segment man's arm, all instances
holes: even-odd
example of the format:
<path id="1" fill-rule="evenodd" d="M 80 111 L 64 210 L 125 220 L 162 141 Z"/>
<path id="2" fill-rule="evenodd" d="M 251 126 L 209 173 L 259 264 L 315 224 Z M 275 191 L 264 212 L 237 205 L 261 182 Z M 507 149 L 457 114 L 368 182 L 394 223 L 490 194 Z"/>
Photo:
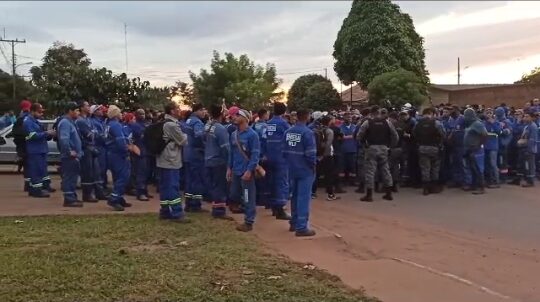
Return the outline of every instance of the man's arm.
<path id="1" fill-rule="evenodd" d="M 390 147 L 396 146 L 399 140 L 399 135 L 396 130 L 392 123 L 389 121 L 387 121 L 388 124 L 390 129 L 391 139 Z"/>
<path id="2" fill-rule="evenodd" d="M 198 121 L 194 123 L 193 128 L 195 138 L 201 138 L 201 140 L 204 136 L 204 125 L 201 121 L 197 120 Z"/>
<path id="3" fill-rule="evenodd" d="M 230 151 L 230 141 L 228 131 L 223 127 L 216 128 L 218 127 L 215 128 L 216 132 L 216 135 L 221 152 L 227 159 L 229 159 Z"/>
<path id="4" fill-rule="evenodd" d="M 72 151 L 70 147 L 70 129 L 69 125 L 65 122 L 61 121 L 58 126 L 59 137 L 58 140 L 59 145 L 61 154 L 66 155 L 70 154 L 70 151 Z"/>
<path id="5" fill-rule="evenodd" d="M 247 168 L 247 170 L 253 172 L 259 162 L 260 156 L 260 145 L 258 135 L 251 135 L 248 141 L 249 154 L 250 156 Z"/>
<path id="6" fill-rule="evenodd" d="M 24 129 L 27 134 L 26 139 L 27 141 L 36 140 L 46 140 L 48 136 L 46 132 L 39 128 L 38 124 L 34 123 L 29 119 L 28 118 L 24 120 L 23 125 Z"/>
<path id="7" fill-rule="evenodd" d="M 310 130 L 309 132 L 305 132 L 302 137 L 302 141 L 304 142 L 304 156 L 309 164 L 313 167 L 315 168 L 317 160 L 316 151 L 316 145 L 315 138 L 312 132 Z"/>
<path id="8" fill-rule="evenodd" d="M 163 126 L 163 130 L 165 135 L 178 146 L 182 146 L 186 145 L 187 141 L 187 134 L 183 133 L 179 126 L 176 123 L 172 122 L 166 122 Z"/>
<path id="9" fill-rule="evenodd" d="M 362 141 L 364 138 L 366 134 L 367 130 L 369 126 L 369 125 L 368 121 L 364 121 L 360 127 L 360 129 L 359 129 L 356 137 L 357 141 Z"/>

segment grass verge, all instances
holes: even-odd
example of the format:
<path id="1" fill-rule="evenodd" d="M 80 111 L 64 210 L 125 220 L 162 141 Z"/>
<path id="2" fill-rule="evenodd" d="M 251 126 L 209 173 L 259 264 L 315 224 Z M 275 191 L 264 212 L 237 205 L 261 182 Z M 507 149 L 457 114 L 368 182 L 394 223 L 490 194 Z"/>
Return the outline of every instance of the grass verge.
<path id="1" fill-rule="evenodd" d="M 344 287 L 337 278 L 317 270 L 304 269 L 302 265 L 265 253 L 253 235 L 237 233 L 229 222 L 214 221 L 207 215 L 191 215 L 192 223 L 181 225 L 158 221 L 155 215 L 113 215 L 84 217 L 62 216 L 10 218 L 0 218 L 0 301 L 71 301 L 184 301 L 188 302 L 205 301 L 284 301 L 291 302 L 334 301 L 338 302 L 361 301 L 375 301 L 356 291 L 352 291 Z"/>

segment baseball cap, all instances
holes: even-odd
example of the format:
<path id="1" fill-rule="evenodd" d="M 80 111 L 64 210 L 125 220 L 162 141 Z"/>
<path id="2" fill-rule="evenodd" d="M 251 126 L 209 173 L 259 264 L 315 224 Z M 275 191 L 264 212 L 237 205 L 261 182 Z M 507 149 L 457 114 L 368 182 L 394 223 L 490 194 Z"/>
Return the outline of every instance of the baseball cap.
<path id="1" fill-rule="evenodd" d="M 103 106 L 101 105 L 92 105 L 90 108 L 90 114 L 93 114 L 98 110 L 102 109 Z"/>
<path id="2" fill-rule="evenodd" d="M 236 106 L 233 106 L 228 109 L 228 115 L 233 116 L 237 115 L 239 113 L 240 109 L 240 108 Z"/>
<path id="3" fill-rule="evenodd" d="M 251 115 L 249 111 L 242 109 L 241 108 L 238 112 L 238 116 L 239 115 L 247 119 L 248 123 L 251 119 Z"/>
<path id="4" fill-rule="evenodd" d="M 20 104 L 20 109 L 23 111 L 29 111 L 31 108 L 32 104 L 31 102 L 27 100 L 23 100 Z"/>
<path id="5" fill-rule="evenodd" d="M 319 119 L 323 116 L 322 112 L 318 111 L 316 111 L 312 113 L 312 116 L 314 120 L 318 120 Z"/>

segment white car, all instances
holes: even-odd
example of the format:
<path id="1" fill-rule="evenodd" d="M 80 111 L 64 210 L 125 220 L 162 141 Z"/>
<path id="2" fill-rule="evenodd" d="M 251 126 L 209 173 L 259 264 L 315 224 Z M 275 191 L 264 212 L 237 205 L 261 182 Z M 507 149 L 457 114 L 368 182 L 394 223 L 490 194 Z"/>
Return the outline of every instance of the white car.
<path id="1" fill-rule="evenodd" d="M 14 164 L 18 161 L 18 157 L 16 152 L 16 148 L 12 132 L 13 125 L 11 125 L 1 130 L 0 131 L 0 164 Z M 52 140 L 47 141 L 49 152 L 47 156 L 47 160 L 49 164 L 58 164 L 60 161 L 60 154 L 58 150 L 56 142 Z M 40 120 L 41 124 L 45 127 L 46 130 L 52 129 L 54 124 L 55 120 Z"/>

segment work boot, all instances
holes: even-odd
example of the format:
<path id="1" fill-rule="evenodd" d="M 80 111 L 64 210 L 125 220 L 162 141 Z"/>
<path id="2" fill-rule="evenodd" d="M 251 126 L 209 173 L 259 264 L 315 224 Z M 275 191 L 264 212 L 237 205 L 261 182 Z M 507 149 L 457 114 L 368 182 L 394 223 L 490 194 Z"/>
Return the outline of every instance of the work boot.
<path id="1" fill-rule="evenodd" d="M 143 194 L 144 195 L 139 195 L 137 198 L 137 200 L 142 201 L 149 201 L 149 200 L 148 196 L 147 196 Z"/>
<path id="2" fill-rule="evenodd" d="M 38 190 L 40 191 L 37 191 L 29 193 L 29 196 L 37 198 L 46 198 L 50 197 L 50 194 L 47 192 L 43 190 Z"/>
<path id="3" fill-rule="evenodd" d="M 426 183 L 424 183 L 423 186 L 423 195 L 426 196 L 430 194 L 431 190 L 430 186 L 431 186 L 430 184 Z"/>
<path id="4" fill-rule="evenodd" d="M 386 189 L 385 187 L 385 192 L 386 192 L 384 196 L 383 197 L 384 200 L 392 201 L 393 200 L 392 191 L 391 187 L 387 187 Z"/>
<path id="5" fill-rule="evenodd" d="M 300 231 L 296 231 L 295 234 L 296 237 L 306 237 L 315 236 L 316 234 L 315 230 L 307 229 L 306 230 Z"/>
<path id="6" fill-rule="evenodd" d="M 83 207 L 83 202 L 78 201 L 74 201 L 68 202 L 69 201 L 64 201 L 63 206 L 64 207 Z"/>
<path id="7" fill-rule="evenodd" d="M 365 192 L 365 187 L 363 183 L 360 183 L 356 191 L 355 189 L 355 192 L 358 193 L 364 194 Z"/>
<path id="8" fill-rule="evenodd" d="M 83 196 L 83 202 L 90 203 L 97 203 L 99 200 L 96 198 L 90 195 L 91 196 Z"/>
<path id="9" fill-rule="evenodd" d="M 283 208 L 284 207 L 278 207 L 280 208 L 275 208 L 275 210 L 274 210 L 276 215 L 275 216 L 277 220 L 290 220 L 291 218 L 291 216 L 287 213 L 286 212 Z"/>
<path id="10" fill-rule="evenodd" d="M 125 208 L 130 207 L 133 205 L 129 203 L 123 198 L 121 198 L 120 203 L 121 206 Z"/>
<path id="11" fill-rule="evenodd" d="M 520 179 L 514 179 L 514 180 L 508 183 L 508 184 L 513 185 L 519 186 L 521 183 Z"/>
<path id="12" fill-rule="evenodd" d="M 244 223 L 239 225 L 236 227 L 236 230 L 243 232 L 248 232 L 253 230 L 253 228 L 252 224 L 248 224 Z"/>
<path id="13" fill-rule="evenodd" d="M 373 198 L 372 197 L 373 193 L 373 189 L 367 189 L 367 191 L 366 195 L 362 198 L 360 200 L 364 202 L 373 202 Z"/>
<path id="14" fill-rule="evenodd" d="M 521 186 L 521 187 L 526 188 L 534 187 L 534 183 L 532 182 L 527 181 L 527 182 L 522 185 Z"/>
<path id="15" fill-rule="evenodd" d="M 113 211 L 124 211 L 124 207 L 121 205 L 117 203 L 110 203 L 109 201 L 108 205 L 112 207 Z"/>
<path id="16" fill-rule="evenodd" d="M 472 194 L 475 195 L 480 195 L 485 194 L 485 190 L 484 187 L 480 187 L 478 188 L 474 190 L 473 190 Z"/>

